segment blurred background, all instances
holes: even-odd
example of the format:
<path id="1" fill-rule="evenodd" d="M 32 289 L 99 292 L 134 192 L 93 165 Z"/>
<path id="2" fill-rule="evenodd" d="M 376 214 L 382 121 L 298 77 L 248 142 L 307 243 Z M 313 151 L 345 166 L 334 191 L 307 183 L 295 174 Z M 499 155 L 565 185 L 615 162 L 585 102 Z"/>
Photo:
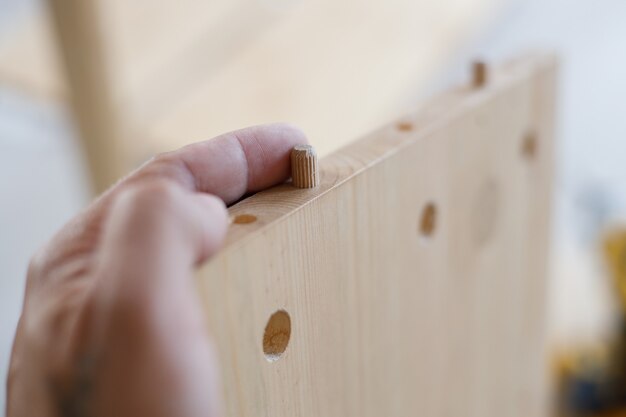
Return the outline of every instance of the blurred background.
<path id="1" fill-rule="evenodd" d="M 5 409 L 5 380 L 11 343 L 21 307 L 25 273 L 30 255 L 100 190 L 153 154 L 248 125 L 284 120 L 301 126 L 323 156 L 369 130 L 408 111 L 447 86 L 466 81 L 470 61 L 477 56 L 496 63 L 532 48 L 556 49 L 562 60 L 559 96 L 557 172 L 550 271 L 549 341 L 555 352 L 608 340 L 614 329 L 620 311 L 602 243 L 626 220 L 626 116 L 626 3 L 622 0 L 584 1 L 560 0 L 385 0 L 293 0 L 75 1 L 59 2 L 52 12 L 41 0 L 0 0 L 0 376 L 0 411 Z M 69 102 L 79 103 L 72 112 Z"/>

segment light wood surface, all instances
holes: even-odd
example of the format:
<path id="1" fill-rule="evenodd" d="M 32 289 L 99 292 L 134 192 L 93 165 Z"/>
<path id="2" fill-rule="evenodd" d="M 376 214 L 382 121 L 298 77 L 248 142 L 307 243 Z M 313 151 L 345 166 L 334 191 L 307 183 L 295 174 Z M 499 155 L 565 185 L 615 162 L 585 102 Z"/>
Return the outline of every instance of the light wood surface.
<path id="1" fill-rule="evenodd" d="M 297 189 L 288 183 L 253 196 L 229 208 L 233 220 L 224 249 L 199 271 L 197 284 L 221 363 L 227 416 L 317 417 L 422 416 L 528 417 L 546 415 L 548 391 L 544 333 L 545 317 L 546 266 L 553 161 L 554 97 L 557 61 L 550 55 L 533 55 L 490 71 L 480 90 L 469 83 L 319 161 L 322 183 L 315 189 Z M 529 136 L 535 141 L 533 153 L 526 150 Z"/>
<path id="2" fill-rule="evenodd" d="M 5 30 L 0 38 L 0 86 L 12 88 L 25 92 L 29 96 L 45 102 L 60 103 L 65 103 L 67 96 L 67 85 L 52 24 L 47 14 L 42 11 L 28 16 L 15 23 L 12 28 Z"/>
<path id="3" fill-rule="evenodd" d="M 91 177 L 95 190 L 102 191 L 112 184 L 127 170 L 128 161 L 122 146 L 125 141 L 133 135 L 131 122 L 127 115 L 127 111 L 117 97 L 114 87 L 115 71 L 107 57 L 107 41 L 104 36 L 98 2 L 75 0 L 54 0 L 50 2 L 57 36 L 62 46 L 60 52 L 68 78 L 72 87 L 69 92 L 90 170 Z"/>
<path id="4" fill-rule="evenodd" d="M 245 126 L 275 121 L 287 121 L 303 128 L 311 138 L 315 138 L 318 155 L 323 156 L 347 144 L 347 140 L 370 131 L 406 109 L 425 85 L 439 72 L 444 70 L 452 56 L 472 39 L 507 0 L 448 0 L 435 2 L 419 0 L 389 0 L 377 2 L 363 2 L 359 0 L 332 0 L 304 1 L 294 3 L 286 16 L 235 55 L 216 72 L 199 84 L 174 107 L 148 127 L 151 136 L 159 148 L 169 149 L 183 141 L 189 143 Z"/>
<path id="5" fill-rule="evenodd" d="M 68 80 L 60 79 L 54 41 L 48 20 L 40 13 L 6 42 L 0 41 L 0 81 L 16 83 L 46 97 L 71 97 L 78 116 L 82 139 L 95 183 L 95 191 L 99 191 L 154 154 L 248 125 L 278 121 L 295 122 L 317 140 L 320 156 L 344 146 L 346 140 L 371 129 L 401 110 L 447 61 L 491 16 L 499 0 L 449 0 L 436 2 L 397 0 L 366 2 L 358 0 L 215 0 L 102 1 L 48 0 L 55 19 Z"/>

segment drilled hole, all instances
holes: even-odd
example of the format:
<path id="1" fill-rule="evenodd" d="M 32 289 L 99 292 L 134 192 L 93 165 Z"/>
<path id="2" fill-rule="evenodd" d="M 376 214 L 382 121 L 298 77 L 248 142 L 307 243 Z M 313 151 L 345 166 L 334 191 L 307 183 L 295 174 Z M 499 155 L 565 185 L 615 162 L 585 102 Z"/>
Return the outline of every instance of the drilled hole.
<path id="1" fill-rule="evenodd" d="M 277 310 L 270 318 L 265 328 L 263 339 L 263 349 L 266 359 L 270 362 L 274 362 L 278 360 L 284 352 L 289 342 L 291 333 L 291 321 L 287 312 L 283 310 Z"/>
<path id="2" fill-rule="evenodd" d="M 525 157 L 530 159 L 534 158 L 537 152 L 537 147 L 538 147 L 536 134 L 532 133 L 528 133 L 524 138 L 522 142 L 522 153 Z"/>
<path id="3" fill-rule="evenodd" d="M 434 204 L 430 202 L 423 208 L 420 220 L 419 228 L 420 232 L 423 237 L 428 237 L 432 236 L 436 228 L 437 216 L 437 210 Z"/>
<path id="4" fill-rule="evenodd" d="M 399 131 L 407 132 L 408 131 L 412 131 L 413 129 L 413 124 L 408 122 L 399 122 L 396 126 Z"/>
<path id="5" fill-rule="evenodd" d="M 247 214 L 241 214 L 236 216 L 235 216 L 233 220 L 233 223 L 238 224 L 247 224 L 255 222 L 257 219 L 257 217 L 253 215 Z"/>

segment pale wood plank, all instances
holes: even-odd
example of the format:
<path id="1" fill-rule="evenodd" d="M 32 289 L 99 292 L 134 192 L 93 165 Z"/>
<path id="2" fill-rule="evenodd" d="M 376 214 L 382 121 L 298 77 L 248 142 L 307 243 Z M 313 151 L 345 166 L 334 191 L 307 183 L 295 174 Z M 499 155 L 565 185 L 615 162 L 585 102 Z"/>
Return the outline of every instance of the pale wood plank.
<path id="1" fill-rule="evenodd" d="M 73 19 L 80 10 L 91 9 L 85 19 L 75 22 L 61 18 L 59 32 L 69 78 L 67 82 L 62 77 L 54 51 L 56 46 L 45 15 L 40 14 L 0 48 L 0 82 L 16 83 L 44 97 L 73 97 L 96 191 L 102 190 L 130 169 L 157 153 L 243 126 L 274 121 L 292 121 L 317 139 L 321 156 L 345 144 L 346 139 L 368 130 L 397 113 L 445 63 L 447 58 L 490 17 L 496 7 L 496 0 L 453 0 L 445 2 L 419 2 L 399 0 L 380 2 L 343 1 L 223 0 L 206 2 L 195 0 L 124 1 L 120 0 L 80 2 L 49 0 L 55 15 Z"/>
<path id="2" fill-rule="evenodd" d="M 53 28 L 47 14 L 42 11 L 23 18 L 23 21 L 15 23 L 14 27 L 0 36 L 0 84 L 21 90 L 32 96 L 45 102 L 64 103 L 67 98 L 67 87 L 59 54 L 58 46 L 55 41 Z"/>
<path id="3" fill-rule="evenodd" d="M 244 126 L 276 121 L 288 121 L 301 127 L 316 141 L 319 154 L 325 155 L 347 144 L 346 140 L 371 130 L 402 111 L 437 73 L 443 70 L 459 47 L 467 43 L 489 19 L 497 8 L 493 0 L 455 0 L 444 2 L 427 2 L 396 0 L 376 2 L 322 0 L 300 2 L 269 30 L 234 56 L 212 75 L 147 128 L 159 148 L 170 148 L 183 142 L 192 142 Z"/>
<path id="4" fill-rule="evenodd" d="M 314 189 L 298 189 L 287 184 L 259 193 L 229 208 L 232 216 L 255 216 L 258 220 L 232 224 L 225 248 L 198 273 L 198 290 L 205 306 L 208 327 L 215 340 L 221 362 L 228 416 L 355 416 L 544 416 L 547 411 L 547 371 L 544 352 L 546 264 L 552 167 L 556 60 L 539 54 L 491 72 L 483 88 L 462 87 L 451 92 L 422 109 L 380 129 L 349 146 L 321 160 L 321 185 Z M 279 309 L 289 313 L 292 337 L 280 359 L 270 363 L 263 354 L 263 334 L 268 318 Z M 422 211 L 432 203 L 436 215 L 430 236 L 421 236 Z M 533 157 L 524 152 L 524 140 L 530 133 L 537 138 Z"/>

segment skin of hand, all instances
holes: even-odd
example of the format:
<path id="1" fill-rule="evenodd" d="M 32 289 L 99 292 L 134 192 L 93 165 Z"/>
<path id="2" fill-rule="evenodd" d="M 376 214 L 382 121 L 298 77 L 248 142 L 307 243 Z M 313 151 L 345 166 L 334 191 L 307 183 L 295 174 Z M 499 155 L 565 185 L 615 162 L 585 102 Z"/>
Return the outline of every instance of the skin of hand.
<path id="1" fill-rule="evenodd" d="M 102 416 L 131 417 L 212 417 L 221 415 L 218 366 L 211 338 L 207 331 L 193 279 L 194 270 L 219 249 L 229 223 L 225 204 L 233 203 L 247 193 L 255 192 L 284 181 L 289 177 L 289 154 L 294 145 L 307 143 L 304 134 L 290 125 L 274 124 L 243 129 L 157 156 L 111 188 L 71 221 L 33 257 L 28 270 L 24 303 L 14 342 L 7 384 L 7 417 L 98 417 Z"/>

